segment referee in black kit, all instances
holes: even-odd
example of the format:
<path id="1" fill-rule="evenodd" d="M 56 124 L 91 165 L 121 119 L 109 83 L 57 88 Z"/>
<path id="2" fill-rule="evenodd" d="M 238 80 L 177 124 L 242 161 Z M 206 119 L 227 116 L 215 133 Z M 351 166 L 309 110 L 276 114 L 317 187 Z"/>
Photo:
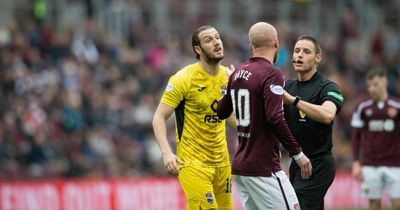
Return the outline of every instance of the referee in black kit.
<path id="1" fill-rule="evenodd" d="M 337 84 L 327 79 L 320 73 L 316 70 L 322 58 L 321 49 L 315 38 L 309 36 L 302 36 L 297 39 L 293 53 L 293 65 L 297 75 L 297 80 L 290 80 L 286 82 L 284 95 L 285 107 L 285 117 L 292 133 L 303 149 L 303 151 L 311 160 L 313 171 L 312 175 L 308 180 L 301 177 L 300 169 L 293 160 L 290 166 L 290 180 L 296 192 L 302 210 L 317 210 L 324 209 L 324 197 L 335 176 L 335 161 L 332 155 L 332 132 L 333 120 L 342 107 L 344 100 Z"/>

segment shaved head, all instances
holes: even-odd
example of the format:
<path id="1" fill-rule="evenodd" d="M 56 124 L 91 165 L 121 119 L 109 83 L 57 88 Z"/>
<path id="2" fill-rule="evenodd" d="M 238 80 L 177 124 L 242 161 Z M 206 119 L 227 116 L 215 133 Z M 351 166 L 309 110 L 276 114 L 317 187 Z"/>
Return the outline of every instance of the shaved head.
<path id="1" fill-rule="evenodd" d="M 262 48 L 277 48 L 278 43 L 277 40 L 278 40 L 277 33 L 275 27 L 268 23 L 264 22 L 258 22 L 251 27 L 249 31 L 249 38 L 250 44 L 253 49 Z"/>

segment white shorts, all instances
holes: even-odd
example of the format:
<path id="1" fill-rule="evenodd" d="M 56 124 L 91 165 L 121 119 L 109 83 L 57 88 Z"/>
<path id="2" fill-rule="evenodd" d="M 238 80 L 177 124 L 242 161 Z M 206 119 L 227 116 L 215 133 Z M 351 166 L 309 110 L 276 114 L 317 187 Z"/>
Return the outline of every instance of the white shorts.
<path id="1" fill-rule="evenodd" d="M 243 206 L 244 210 L 253 210 L 257 209 L 262 210 L 284 210 L 288 209 L 293 210 L 299 210 L 300 208 L 298 200 L 294 190 L 287 176 L 284 171 L 280 171 L 275 173 L 271 177 L 249 176 L 245 176 L 235 175 L 233 176 L 240 200 Z"/>
<path id="2" fill-rule="evenodd" d="M 363 194 L 369 199 L 381 199 L 383 189 L 387 189 L 386 190 L 390 198 L 400 198 L 400 167 L 393 167 L 381 166 L 377 167 L 369 166 L 362 166 L 363 181 L 362 186 L 362 190 Z"/>

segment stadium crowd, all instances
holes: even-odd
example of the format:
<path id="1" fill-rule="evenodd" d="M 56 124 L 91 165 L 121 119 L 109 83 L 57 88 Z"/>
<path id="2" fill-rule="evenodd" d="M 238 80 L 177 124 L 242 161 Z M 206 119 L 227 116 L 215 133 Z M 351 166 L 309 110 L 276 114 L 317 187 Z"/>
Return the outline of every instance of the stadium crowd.
<path id="1" fill-rule="evenodd" d="M 143 19 L 133 21 L 126 27 L 127 33 L 119 39 L 106 34 L 96 21 L 89 17 L 79 23 L 71 24 L 61 29 L 34 16 L 18 21 L 0 22 L 0 180 L 55 178 L 105 178 L 150 175 L 166 175 L 157 144 L 153 135 L 151 123 L 155 108 L 169 76 L 182 67 L 196 59 L 190 47 L 190 37 L 181 36 L 197 26 L 207 23 L 207 13 L 201 13 L 192 23 L 181 27 L 181 33 L 160 33 L 155 26 L 147 24 Z M 372 1 L 383 15 L 382 24 L 367 36 L 360 30 L 357 12 L 350 6 L 340 15 L 340 27 L 335 34 L 324 33 L 318 37 L 323 48 L 324 59 L 318 70 L 339 84 L 345 97 L 345 104 L 335 122 L 334 133 L 334 150 L 338 169 L 350 170 L 351 164 L 350 120 L 352 112 L 359 101 L 368 97 L 365 91 L 364 72 L 371 68 L 383 68 L 389 73 L 389 93 L 397 96 L 400 89 L 400 11 L 394 10 L 389 1 L 385 1 L 385 7 L 377 1 Z M 294 78 L 291 62 L 292 49 L 295 39 L 299 35 L 308 32 L 301 25 L 297 26 L 277 22 L 281 43 L 280 56 L 277 64 L 282 68 L 287 78 Z M 224 38 L 225 58 L 222 63 L 226 65 L 240 63 L 249 55 L 246 31 L 249 26 L 236 29 L 235 33 L 225 33 L 220 30 Z M 232 153 L 236 140 L 234 132 L 229 129 L 229 148 Z M 172 132 L 169 139 L 172 143 L 176 140 Z M 169 128 L 174 129 L 172 119 Z M 147 11 L 139 5 L 138 10 Z"/>

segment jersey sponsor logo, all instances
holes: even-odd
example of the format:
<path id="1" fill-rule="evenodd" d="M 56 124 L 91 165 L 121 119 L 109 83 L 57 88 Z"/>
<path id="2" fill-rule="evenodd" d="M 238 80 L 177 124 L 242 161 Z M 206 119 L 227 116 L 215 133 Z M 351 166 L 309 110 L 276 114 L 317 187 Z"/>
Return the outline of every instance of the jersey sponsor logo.
<path id="1" fill-rule="evenodd" d="M 334 91 L 330 91 L 326 94 L 329 96 L 331 96 L 335 98 L 341 102 L 345 101 L 344 100 L 344 96 L 343 98 L 342 94 L 339 93 Z"/>
<path id="2" fill-rule="evenodd" d="M 173 89 L 173 85 L 169 83 L 168 83 L 165 90 L 168 91 L 172 91 Z"/>
<path id="3" fill-rule="evenodd" d="M 271 84 L 270 87 L 271 92 L 277 95 L 283 95 L 284 91 L 283 87 L 279 85 L 277 85 Z"/>
<path id="4" fill-rule="evenodd" d="M 204 118 L 204 122 L 213 123 L 218 123 L 222 122 L 217 115 L 205 115 Z"/>
<path id="5" fill-rule="evenodd" d="M 395 124 L 393 120 L 391 119 L 385 119 L 387 120 L 382 119 L 380 120 L 373 120 L 369 121 L 368 126 L 369 130 L 371 131 L 378 132 L 383 131 L 390 132 L 394 130 L 395 126 Z"/>
<path id="6" fill-rule="evenodd" d="M 216 114 L 217 110 L 218 102 L 215 98 L 210 106 L 210 107 Z"/>
<path id="7" fill-rule="evenodd" d="M 203 121 L 203 122 L 214 123 L 218 123 L 222 122 L 216 114 L 212 115 L 205 115 Z M 215 114 L 217 111 L 218 101 L 215 99 L 214 99 L 210 106 L 210 107 L 214 112 Z"/>
<path id="8" fill-rule="evenodd" d="M 207 88 L 203 86 L 202 86 L 198 88 L 198 91 L 201 92 L 205 89 Z"/>
<path id="9" fill-rule="evenodd" d="M 209 204 L 213 204 L 213 200 L 214 200 L 211 192 L 207 192 L 205 196 L 206 196 L 206 199 Z"/>
<path id="10" fill-rule="evenodd" d="M 238 131 L 237 132 L 238 137 L 250 138 L 250 133 L 246 133 Z"/>

